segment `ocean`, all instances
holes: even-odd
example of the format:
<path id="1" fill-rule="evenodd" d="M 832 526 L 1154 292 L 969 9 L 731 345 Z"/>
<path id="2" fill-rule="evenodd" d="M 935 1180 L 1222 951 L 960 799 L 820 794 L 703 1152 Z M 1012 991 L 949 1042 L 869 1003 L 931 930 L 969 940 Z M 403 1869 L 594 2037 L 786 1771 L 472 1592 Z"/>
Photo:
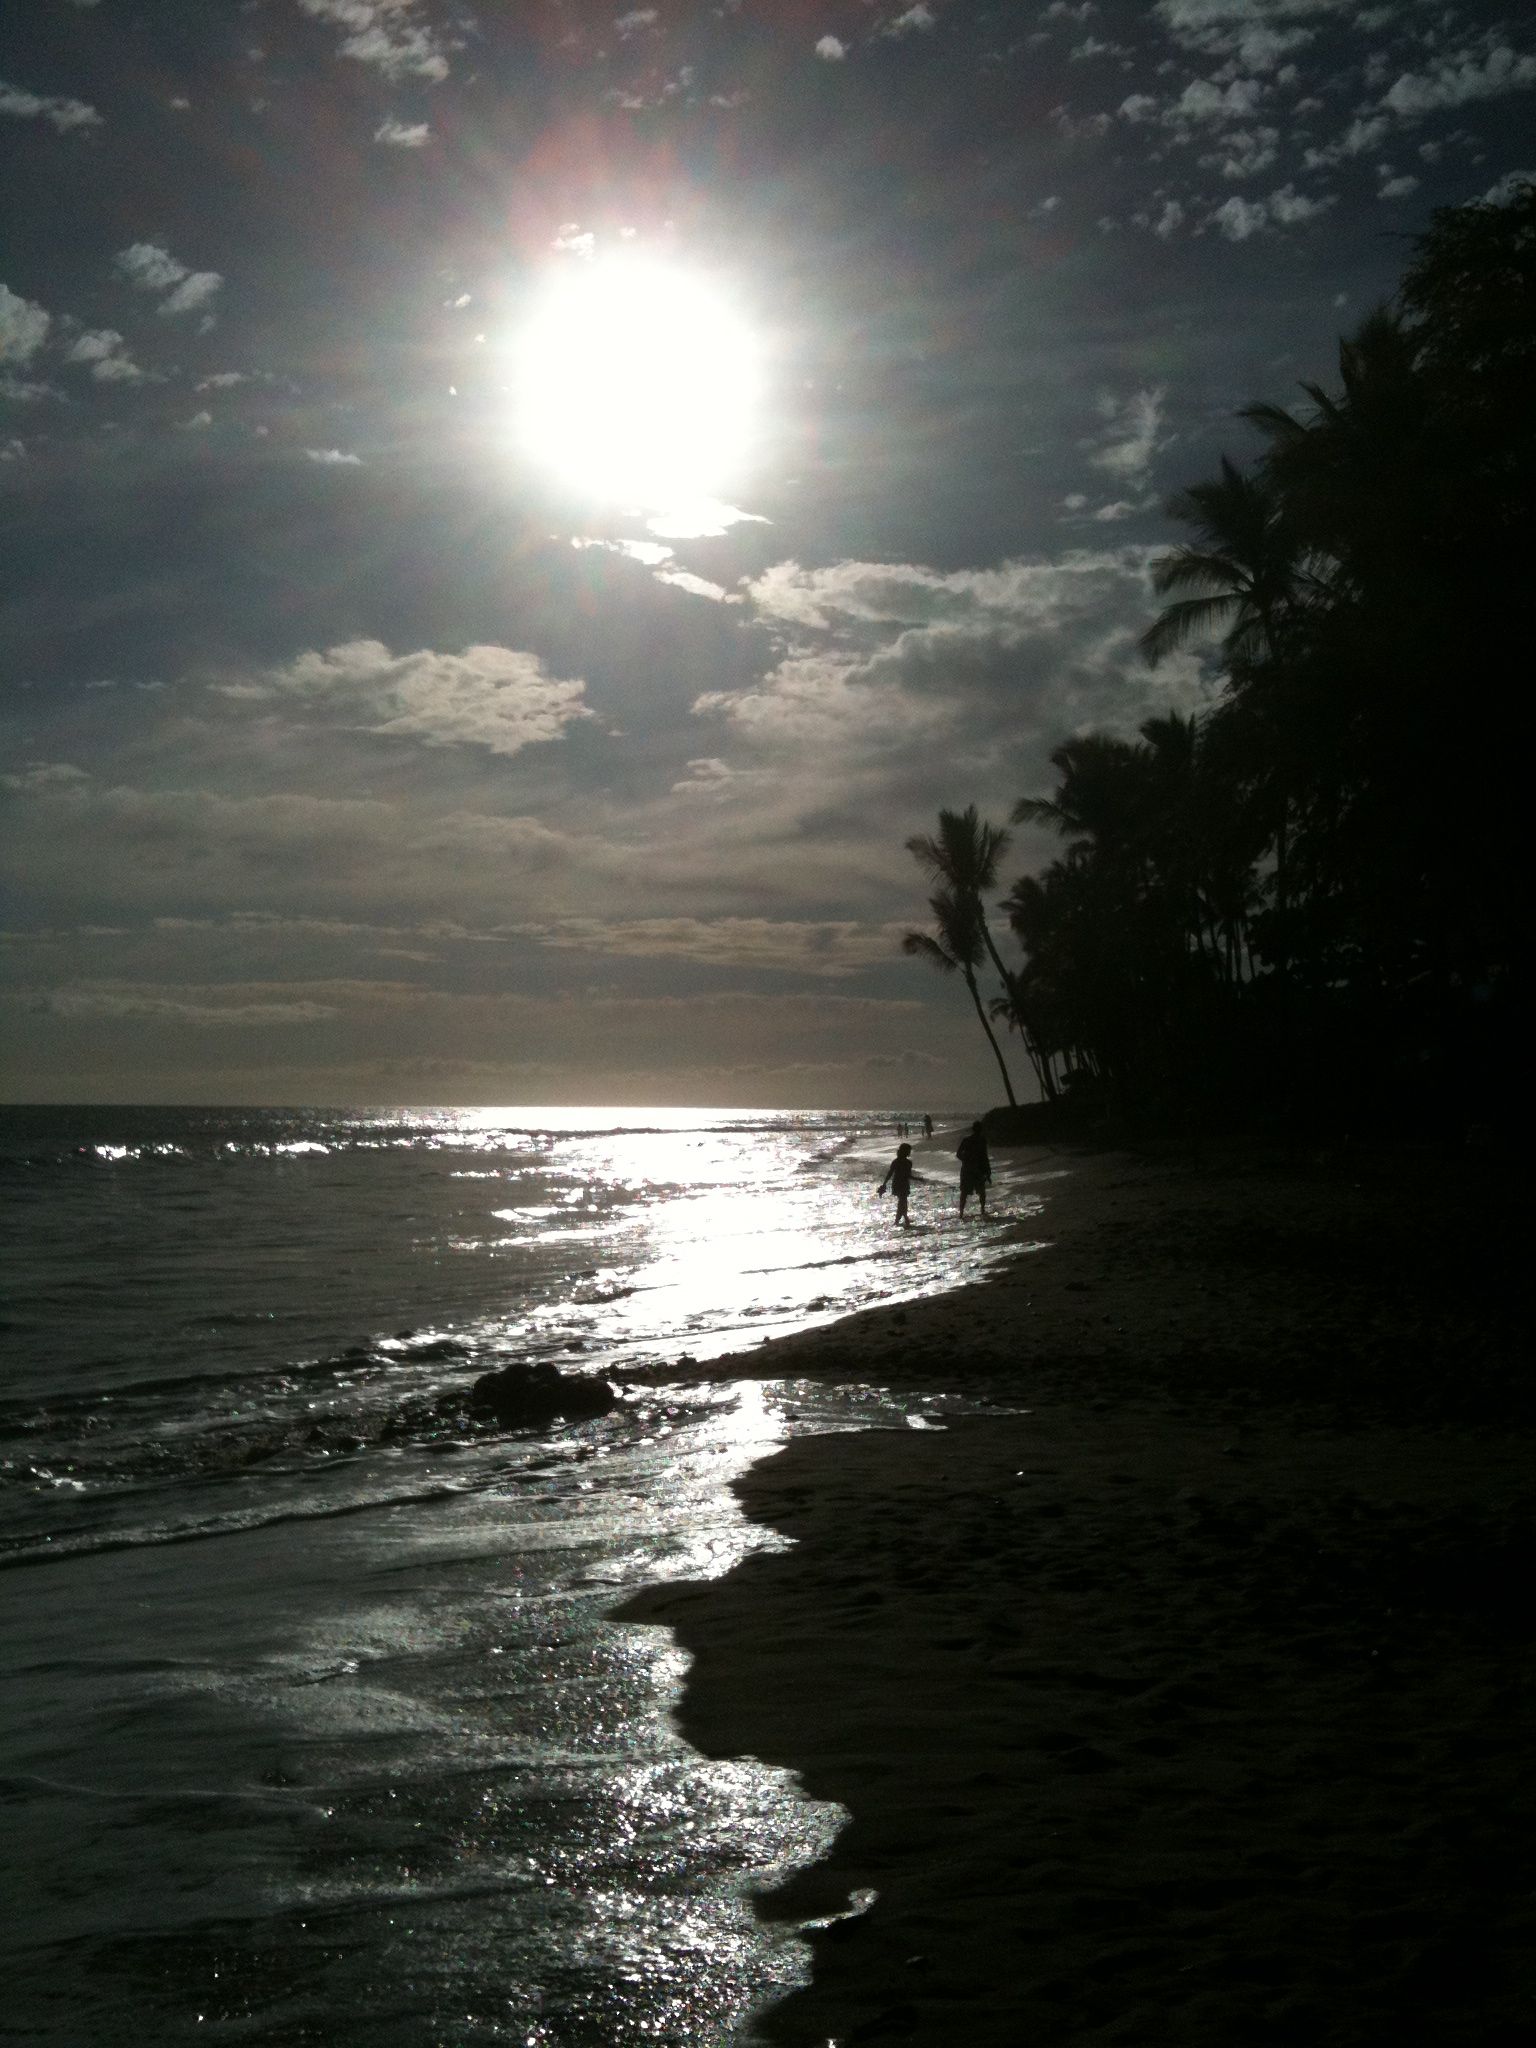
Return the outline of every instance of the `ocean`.
<path id="1" fill-rule="evenodd" d="M 704 1760 L 672 1725 L 687 1662 L 664 1631 L 611 1620 L 626 1595 L 655 1582 L 716 1576 L 774 1537 L 739 1514 L 729 1481 L 796 1432 L 942 1425 L 946 1402 L 866 1387 L 684 1376 L 689 1366 L 867 1306 L 962 1285 L 1008 1254 L 1008 1224 L 1033 1206 L 1022 1189 L 987 1223 L 954 1214 L 953 1137 L 920 1158 L 911 1232 L 873 1192 L 894 1145 L 894 1115 L 526 1110 L 0 1109 L 4 1348 L 0 1377 L 0 1810 L 10 1902 L 0 1918 L 0 2040 L 61 2043 L 521 2044 L 528 2048 L 702 2048 L 751 2040 L 752 2016 L 804 1978 L 805 1944 L 794 1928 L 758 1922 L 751 1897 L 824 1853 L 845 1817 L 755 1759 Z M 617 1380 L 619 1405 L 596 1420 L 521 1433 L 465 1424 L 462 1394 L 478 1374 L 518 1360 Z"/>

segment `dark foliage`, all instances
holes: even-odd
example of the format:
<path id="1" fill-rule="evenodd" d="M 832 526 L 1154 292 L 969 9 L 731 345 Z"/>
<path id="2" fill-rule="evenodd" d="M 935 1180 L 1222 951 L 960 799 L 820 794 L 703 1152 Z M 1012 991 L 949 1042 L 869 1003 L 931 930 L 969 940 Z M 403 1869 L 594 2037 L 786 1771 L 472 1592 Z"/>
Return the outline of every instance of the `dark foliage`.
<path id="1" fill-rule="evenodd" d="M 1507 203 L 1442 210 L 1418 245 L 1396 298 L 1340 343 L 1336 385 L 1305 384 L 1303 407 L 1247 407 L 1265 447 L 1246 472 L 1224 457 L 1217 478 L 1188 488 L 1169 507 L 1192 535 L 1153 565 L 1153 590 L 1168 601 L 1141 643 L 1152 664 L 1188 643 L 1219 638 L 1220 698 L 1203 718 L 1150 720 L 1135 740 L 1090 733 L 1057 748 L 1055 793 L 1019 802 L 1014 822 L 1049 823 L 1065 842 L 1059 859 L 1015 884 L 1003 906 L 1024 953 L 995 1009 L 1021 1031 L 1046 1093 L 1140 1119 L 1254 1114 L 1358 1125 L 1410 1116 L 1418 1128 L 1494 1121 L 1507 1094 L 1525 1005 L 1522 746 L 1536 601 L 1536 184 Z M 976 965 L 982 961 L 980 883 L 961 890 Z"/>

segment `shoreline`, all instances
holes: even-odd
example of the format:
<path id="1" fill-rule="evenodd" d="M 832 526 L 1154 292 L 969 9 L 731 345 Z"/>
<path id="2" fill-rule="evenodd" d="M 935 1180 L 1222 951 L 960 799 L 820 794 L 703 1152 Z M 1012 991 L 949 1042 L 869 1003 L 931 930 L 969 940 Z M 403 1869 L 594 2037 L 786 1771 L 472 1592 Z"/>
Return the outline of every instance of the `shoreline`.
<path id="1" fill-rule="evenodd" d="M 1483 1163 L 1381 1150 L 1324 1162 L 1212 1145 L 1171 1157 L 1066 1152 L 1039 1230 L 999 1274 L 713 1360 L 697 1377 L 849 1378 L 982 1395 L 1003 1411 L 936 1428 L 797 1439 L 736 1482 L 744 1512 L 793 1539 L 707 1583 L 661 1586 L 627 1602 L 615 1618 L 666 1625 L 693 1659 L 678 1720 L 697 1749 L 782 1764 L 852 1815 L 829 1857 L 759 1903 L 764 1916 L 813 1925 L 814 1980 L 761 2017 L 753 2039 L 776 2044 L 1075 2042 L 1376 2042 L 1397 2032 L 1482 2047 L 1523 2033 L 1531 2014 L 1532 1798 L 1523 1708 L 1536 1667 L 1519 1589 L 1536 1554 L 1531 1414 L 1508 1278 L 1516 1269 L 1513 1178 Z"/>

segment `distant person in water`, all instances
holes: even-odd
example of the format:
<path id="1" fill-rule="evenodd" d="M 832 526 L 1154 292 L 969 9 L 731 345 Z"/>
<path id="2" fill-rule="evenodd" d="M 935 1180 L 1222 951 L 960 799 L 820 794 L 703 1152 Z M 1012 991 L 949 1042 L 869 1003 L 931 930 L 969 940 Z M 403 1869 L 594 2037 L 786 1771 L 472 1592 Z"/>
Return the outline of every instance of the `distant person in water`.
<path id="1" fill-rule="evenodd" d="M 989 1155 L 981 1123 L 977 1121 L 957 1149 L 960 1171 L 959 1213 L 963 1218 L 969 1195 L 976 1194 L 982 1214 L 986 1214 L 986 1190 L 992 1176 Z"/>
<path id="2" fill-rule="evenodd" d="M 933 1134 L 934 1126 L 931 1115 L 925 1114 L 923 1118 L 923 1126 L 925 1138 L 931 1138 Z"/>
<path id="3" fill-rule="evenodd" d="M 899 1147 L 878 1189 L 880 1195 L 885 1194 L 886 1186 L 890 1185 L 896 1197 L 896 1221 L 898 1225 L 909 1224 L 908 1203 L 913 1174 L 911 1156 L 912 1146 L 904 1142 Z"/>

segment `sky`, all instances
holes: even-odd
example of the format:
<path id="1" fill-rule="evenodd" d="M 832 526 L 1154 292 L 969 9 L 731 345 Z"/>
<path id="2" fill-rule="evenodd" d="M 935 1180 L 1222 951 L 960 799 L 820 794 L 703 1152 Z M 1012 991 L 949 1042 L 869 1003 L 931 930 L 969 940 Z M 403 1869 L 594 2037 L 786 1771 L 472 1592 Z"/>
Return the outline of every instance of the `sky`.
<path id="1" fill-rule="evenodd" d="M 1389 292 L 1434 208 L 1502 194 L 1535 163 L 1536 29 L 1519 10 L 1389 0 L 1050 0 L 723 0 L 598 7 L 583 0 L 27 0 L 0 18 L 0 752 L 4 1093 L 11 1101 L 708 1105 L 981 1110 L 1002 1091 L 963 987 L 900 953 L 928 892 L 904 842 L 970 802 L 1002 824 L 1019 796 L 1049 793 L 1054 746 L 1210 700 L 1210 658 L 1194 650 L 1149 673 L 1135 643 L 1154 613 L 1147 563 L 1179 536 L 1166 500 L 1255 445 L 1236 408 L 1329 375 L 1338 338 Z M 1035 826 L 1014 832 L 1004 881 L 1043 866 L 1057 845 Z"/>

